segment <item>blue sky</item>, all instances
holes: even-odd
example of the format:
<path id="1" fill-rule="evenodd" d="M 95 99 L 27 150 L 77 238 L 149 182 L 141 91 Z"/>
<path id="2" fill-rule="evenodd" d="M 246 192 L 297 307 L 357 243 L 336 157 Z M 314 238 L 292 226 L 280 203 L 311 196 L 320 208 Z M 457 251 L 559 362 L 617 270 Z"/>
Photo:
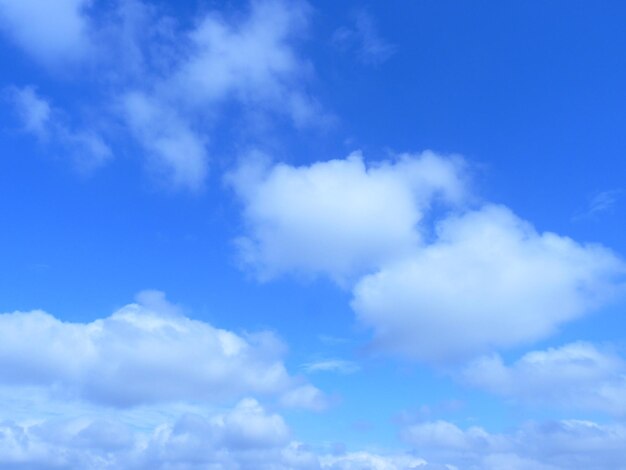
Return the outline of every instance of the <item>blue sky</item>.
<path id="1" fill-rule="evenodd" d="M 243 2 L 108 0 L 0 0 L 0 142 L 0 260 L 0 462 L 5 468 L 434 469 L 621 469 L 626 441 L 626 357 L 623 313 L 626 306 L 625 159 L 626 6 L 619 2 L 330 2 L 262 0 Z"/>

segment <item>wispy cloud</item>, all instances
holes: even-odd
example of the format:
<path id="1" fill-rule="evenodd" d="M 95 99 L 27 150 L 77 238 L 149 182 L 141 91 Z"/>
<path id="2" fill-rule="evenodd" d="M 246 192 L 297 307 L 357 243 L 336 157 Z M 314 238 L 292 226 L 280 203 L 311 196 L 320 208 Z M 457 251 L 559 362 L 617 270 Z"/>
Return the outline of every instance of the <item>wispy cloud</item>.
<path id="1" fill-rule="evenodd" d="M 20 120 L 24 131 L 31 134 L 44 144 L 58 144 L 73 162 L 77 170 L 83 173 L 89 173 L 102 166 L 114 156 L 110 147 L 96 129 L 90 128 L 76 128 L 67 123 L 63 112 L 54 107 L 31 86 L 26 86 L 21 88 L 15 87 L 8 88 L 6 93 Z"/>
<path id="2" fill-rule="evenodd" d="M 87 0 L 57 0 L 53 2 L 37 0 L 0 0 L 0 28 L 4 30 L 13 41 L 41 63 L 55 68 L 86 59 L 93 48 L 92 39 L 89 34 L 89 20 L 85 11 L 91 2 Z"/>
<path id="3" fill-rule="evenodd" d="M 366 65 L 378 66 L 388 60 L 397 50 L 396 46 L 389 43 L 380 36 L 375 20 L 368 12 L 361 10 L 354 15 L 353 21 L 350 26 L 343 26 L 334 31 L 332 38 L 332 43 L 340 50 L 354 53 L 359 61 Z"/>
<path id="4" fill-rule="evenodd" d="M 360 367 L 355 362 L 339 359 L 328 359 L 324 360 L 316 361 L 303 364 L 302 368 L 308 373 L 325 372 L 331 372 L 345 374 L 349 374 L 354 373 L 360 370 Z"/>
<path id="5" fill-rule="evenodd" d="M 102 92 L 89 105 L 110 130 L 109 142 L 116 144 L 130 137 L 138 143 L 148 171 L 169 188 L 197 191 L 204 186 L 209 166 L 215 128 L 225 129 L 224 121 L 237 120 L 231 131 L 236 139 L 260 141 L 282 126 L 301 128 L 325 128 L 334 121 L 307 89 L 314 72 L 311 64 L 298 53 L 298 42 L 309 21 L 311 7 L 304 1 L 265 0 L 248 2 L 239 15 L 228 16 L 217 10 L 209 11 L 188 27 L 183 26 L 157 6 L 138 0 L 111 2 L 101 10 L 92 8 L 89 0 L 58 0 L 53 9 L 48 2 L 37 0 L 18 2 L 0 0 L 0 30 L 30 57 L 54 71 Z M 89 124 L 80 123 L 80 116 L 71 116 L 70 124 L 59 124 L 59 113 L 31 87 L 14 93 L 25 129 L 41 138 L 49 138 L 77 151 L 72 153 L 79 166 L 90 170 L 103 164 L 114 153 Z M 58 108 L 73 109 L 62 102 Z"/>
<path id="6" fill-rule="evenodd" d="M 623 190 L 619 189 L 613 189 L 599 192 L 592 196 L 589 201 L 586 209 L 575 215 L 572 220 L 576 221 L 591 218 L 602 213 L 610 212 L 614 207 L 623 193 Z"/>

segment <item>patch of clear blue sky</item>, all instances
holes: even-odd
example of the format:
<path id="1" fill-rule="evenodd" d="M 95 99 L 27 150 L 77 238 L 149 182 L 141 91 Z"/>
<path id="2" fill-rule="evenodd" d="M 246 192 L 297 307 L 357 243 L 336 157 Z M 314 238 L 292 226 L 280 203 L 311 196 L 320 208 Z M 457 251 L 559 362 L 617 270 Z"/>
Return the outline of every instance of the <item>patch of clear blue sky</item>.
<path id="1" fill-rule="evenodd" d="M 254 144 L 298 165 L 345 155 L 360 148 L 370 160 L 383 158 L 390 152 L 432 150 L 463 154 L 473 163 L 476 188 L 485 199 L 506 204 L 541 230 L 552 230 L 582 241 L 599 242 L 626 255 L 624 199 L 618 198 L 613 209 L 582 220 L 574 219 L 599 192 L 624 188 L 626 171 L 626 3 L 620 1 L 472 2 L 434 0 L 407 2 L 315 2 L 310 31 L 298 48 L 316 69 L 311 91 L 338 122 L 327 130 L 296 130 L 280 123 L 267 138 Z M 359 361 L 369 335 L 356 327 L 348 305 L 349 295 L 325 281 L 303 282 L 285 279 L 260 285 L 237 268 L 232 239 L 242 231 L 238 206 L 220 179 L 243 144 L 219 138 L 206 190 L 199 195 L 158 191 L 142 173 L 140 160 L 130 157 L 139 150 L 123 143 L 114 149 L 117 159 L 90 177 L 79 177 L 64 160 L 62 148 L 48 147 L 19 132 L 14 113 L 6 103 L 0 109 L 0 261 L 0 311 L 42 308 L 65 320 L 85 321 L 104 316 L 131 300 L 134 293 L 147 288 L 163 289 L 172 301 L 184 304 L 192 315 L 228 329 L 254 331 L 265 327 L 276 331 L 291 348 L 288 363 L 294 370 L 312 358 L 338 355 Z M 426 368 L 409 368 L 392 361 L 375 361 L 351 376 L 313 375 L 313 383 L 342 397 L 340 404 L 326 415 L 288 414 L 296 435 L 303 440 L 342 440 L 354 426 L 363 428 L 361 443 L 394 443 L 394 414 L 428 404 L 434 409 L 447 400 L 465 400 L 465 405 L 451 414 L 460 425 L 477 418 L 480 424 L 497 430 L 515 418 L 491 397 L 467 391 Z M 4 40 L 0 44 L 1 87 L 33 85 L 75 119 L 82 106 L 102 99 L 91 78 L 83 81 L 50 74 Z M 335 29 L 349 24 L 355 11 L 367 11 L 375 21 L 382 38 L 397 49 L 386 62 L 373 67 L 358 62 L 352 53 L 337 50 L 330 40 Z M 546 344 L 573 339 L 618 340 L 615 332 L 623 329 L 622 308 L 614 307 L 570 326 Z M 161 2 L 170 13 L 188 21 L 200 10 L 221 6 L 221 2 Z M 338 351 L 319 341 L 319 334 L 353 338 Z"/>

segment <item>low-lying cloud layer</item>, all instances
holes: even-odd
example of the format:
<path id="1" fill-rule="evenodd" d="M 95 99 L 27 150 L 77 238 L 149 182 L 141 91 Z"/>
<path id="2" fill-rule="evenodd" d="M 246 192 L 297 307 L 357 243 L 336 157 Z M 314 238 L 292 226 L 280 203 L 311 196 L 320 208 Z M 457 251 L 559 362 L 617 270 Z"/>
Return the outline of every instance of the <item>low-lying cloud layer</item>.
<path id="1" fill-rule="evenodd" d="M 196 469 L 283 470 L 354 470 L 358 469 L 385 470 L 404 470 L 423 467 L 425 460 L 406 455 L 382 455 L 365 451 L 331 454 L 321 449 L 317 450 L 293 439 L 292 432 L 280 415 L 269 412 L 254 399 L 245 398 L 228 410 L 209 414 L 187 413 L 147 430 L 139 431 L 120 419 L 100 418 L 93 419 L 87 418 L 42 420 L 35 423 L 19 424 L 12 422 L 0 423 L 0 465 L 4 468 L 48 469 L 52 468 L 127 469 Z"/>
<path id="2" fill-rule="evenodd" d="M 0 315 L 0 382 L 2 386 L 38 386 L 69 399 L 83 399 L 108 406 L 125 407 L 161 402 L 189 401 L 193 402 L 222 403 L 251 394 L 276 397 L 287 406 L 321 409 L 325 400 L 319 390 L 288 374 L 283 363 L 284 345 L 270 332 L 261 332 L 243 336 L 184 316 L 158 292 L 148 291 L 139 295 L 137 303 L 127 305 L 109 317 L 88 323 L 73 323 L 63 322 L 42 311 L 9 313 Z"/>
<path id="3" fill-rule="evenodd" d="M 406 427 L 402 433 L 403 439 L 414 448 L 417 453 L 432 463 L 451 465 L 455 468 L 473 470 L 559 470 L 578 469 L 601 470 L 620 468 L 623 464 L 623 450 L 626 443 L 626 427 L 620 424 L 603 425 L 588 421 L 572 420 L 541 422 L 529 422 L 511 432 L 503 433 L 490 433 L 479 427 L 463 429 L 452 423 L 444 421 L 423 422 Z"/>

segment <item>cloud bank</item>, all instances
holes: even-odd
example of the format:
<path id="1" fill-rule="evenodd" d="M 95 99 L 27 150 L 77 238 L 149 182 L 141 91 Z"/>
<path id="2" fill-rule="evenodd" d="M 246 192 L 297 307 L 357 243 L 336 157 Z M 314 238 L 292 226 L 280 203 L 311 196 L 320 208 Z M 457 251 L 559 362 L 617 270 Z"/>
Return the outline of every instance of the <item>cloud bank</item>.
<path id="1" fill-rule="evenodd" d="M 212 403 L 222 403 L 251 394 L 277 397 L 287 406 L 321 409 L 325 400 L 319 390 L 288 374 L 282 361 L 285 346 L 270 332 L 261 332 L 242 336 L 184 316 L 157 291 L 148 291 L 138 295 L 138 302 L 123 307 L 109 317 L 88 323 L 73 323 L 63 322 L 42 311 L 8 313 L 0 315 L 0 383 L 4 386 L 39 386 L 53 394 L 115 407 L 127 407 L 153 403 L 185 401 Z"/>
<path id="2" fill-rule="evenodd" d="M 582 468 L 596 470 L 606 470 L 620 467 L 623 463 L 623 449 L 626 442 L 626 428 L 621 424 L 613 424 L 603 425 L 588 421 L 573 420 L 529 422 L 508 433 L 490 433 L 479 427 L 463 429 L 452 423 L 444 421 L 439 421 L 416 423 L 405 428 L 402 433 L 402 438 L 431 464 L 448 465 L 461 469 L 502 470 L 562 470 Z"/>
<path id="3" fill-rule="evenodd" d="M 26 424 L 11 422 L 0 423 L 0 464 L 3 468 L 56 469 L 84 468 L 89 469 L 169 469 L 173 468 L 226 470 L 231 469 L 251 470 L 255 469 L 278 470 L 404 470 L 423 467 L 425 460 L 401 454 L 382 455 L 366 451 L 330 454 L 321 449 L 315 449 L 293 439 L 292 432 L 280 415 L 269 412 L 256 399 L 244 398 L 229 410 L 209 414 L 187 413 L 145 431 L 138 431 L 120 419 L 100 418 L 55 419 Z"/>

